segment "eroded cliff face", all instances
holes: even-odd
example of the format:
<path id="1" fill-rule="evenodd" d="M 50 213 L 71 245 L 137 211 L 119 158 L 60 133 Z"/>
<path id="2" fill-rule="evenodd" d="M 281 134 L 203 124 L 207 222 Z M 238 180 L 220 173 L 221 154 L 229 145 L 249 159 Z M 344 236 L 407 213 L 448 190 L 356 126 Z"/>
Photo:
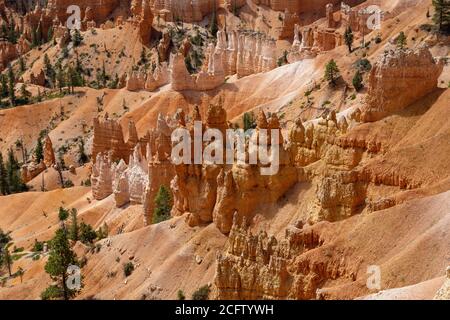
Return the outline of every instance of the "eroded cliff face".
<path id="1" fill-rule="evenodd" d="M 222 54 L 222 62 L 226 75 L 237 74 L 238 77 L 242 77 L 257 73 L 270 71 L 276 67 L 276 50 L 275 41 L 265 38 L 261 35 L 249 33 L 232 31 L 227 32 L 220 30 L 217 35 L 218 41 L 215 49 Z"/>
<path id="2" fill-rule="evenodd" d="M 301 60 L 313 58 L 322 52 L 330 51 L 344 44 L 344 34 L 346 29 L 350 27 L 355 36 L 362 36 L 370 32 L 367 26 L 368 17 L 371 13 L 366 12 L 364 8 L 355 7 L 353 8 L 347 3 L 342 2 L 338 11 L 337 6 L 330 2 L 322 6 L 325 13 L 326 23 L 316 23 L 302 27 L 300 23 L 294 25 L 293 32 L 294 40 L 287 58 L 290 63 Z M 359 1 L 355 1 L 351 3 L 354 5 Z"/>
<path id="3" fill-rule="evenodd" d="M 371 70 L 369 78 L 369 89 L 366 104 L 362 111 L 362 120 L 368 122 L 379 120 L 388 115 L 401 110 L 428 94 L 437 88 L 437 81 L 443 70 L 443 64 L 435 61 L 427 46 L 422 46 L 416 49 L 388 49 L 379 58 Z"/>
<path id="4" fill-rule="evenodd" d="M 280 240 L 262 231 L 255 235 L 249 230 L 245 218 L 240 224 L 235 217 L 224 254 L 220 252 L 217 257 L 217 266 L 214 283 L 215 287 L 215 297 L 220 299 L 317 299 L 317 290 L 325 281 L 342 277 L 352 278 L 353 274 L 347 267 L 344 262 L 336 261 L 319 261 L 308 257 L 307 253 L 322 246 L 323 241 L 318 233 L 308 226 L 292 226 L 287 230 L 284 238 Z"/>
<path id="5" fill-rule="evenodd" d="M 94 118 L 94 129 L 92 149 L 92 155 L 93 159 L 97 159 L 97 155 L 101 153 L 110 153 L 112 161 L 121 160 L 127 161 L 135 146 L 138 138 L 134 123 L 130 123 L 128 128 L 129 132 L 127 141 L 125 142 L 121 125 L 117 121 L 110 119 L 106 115 L 105 119 Z"/>
<path id="6" fill-rule="evenodd" d="M 82 15 L 81 19 L 84 19 L 86 14 L 90 20 L 94 20 L 98 23 L 104 22 L 113 11 L 121 5 L 125 1 L 119 0 L 79 0 L 75 1 L 67 0 L 49 0 L 47 6 L 51 10 L 58 16 L 59 20 L 64 21 L 68 18 L 69 14 L 67 12 L 68 7 L 72 5 L 77 5 L 80 7 Z"/>
<path id="7" fill-rule="evenodd" d="M 5 41 L 1 41 L 3 42 L 0 42 L 0 71 L 6 69 L 9 63 L 18 57 L 18 51 L 17 46 L 11 43 Z"/>
<path id="8" fill-rule="evenodd" d="M 233 215 L 236 214 L 239 219 L 251 218 L 256 208 L 275 202 L 297 181 L 297 171 L 292 167 L 288 154 L 281 143 L 280 147 L 280 167 L 277 173 L 273 175 L 261 175 L 262 164 L 236 164 L 223 165 L 217 164 L 183 164 L 175 166 L 176 175 L 171 184 L 171 188 L 174 196 L 174 205 L 172 211 L 173 216 L 188 213 L 186 219 L 191 226 L 213 222 L 221 232 L 228 233 L 231 228 Z M 225 110 L 219 105 L 212 105 L 208 110 L 203 129 L 217 129 L 224 133 L 228 126 Z M 263 113 L 257 129 L 254 134 L 258 135 L 258 129 L 279 129 L 278 120 L 274 114 L 268 122 Z M 200 120 L 198 110 L 194 109 L 191 119 Z M 191 139 L 194 139 L 194 122 L 190 125 Z M 248 160 L 250 150 L 246 148 L 246 157 Z M 226 152 L 224 145 L 223 156 Z"/>

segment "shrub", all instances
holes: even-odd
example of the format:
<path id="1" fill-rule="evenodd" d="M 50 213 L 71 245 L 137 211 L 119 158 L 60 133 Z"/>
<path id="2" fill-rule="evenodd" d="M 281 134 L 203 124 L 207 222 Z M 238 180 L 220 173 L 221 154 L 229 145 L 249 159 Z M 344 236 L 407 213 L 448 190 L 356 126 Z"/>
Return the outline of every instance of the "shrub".
<path id="1" fill-rule="evenodd" d="M 192 296 L 192 300 L 208 300 L 210 291 L 210 287 L 208 285 L 204 285 L 195 291 Z"/>
<path id="2" fill-rule="evenodd" d="M 74 187 L 74 183 L 69 179 L 65 179 L 67 180 L 64 180 L 64 188 L 69 188 Z"/>
<path id="3" fill-rule="evenodd" d="M 66 209 L 62 207 L 59 208 L 58 216 L 60 221 L 66 221 L 69 216 L 69 211 Z"/>
<path id="4" fill-rule="evenodd" d="M 180 289 L 179 291 L 178 289 L 177 296 L 178 300 L 185 300 L 186 296 L 185 298 L 184 292 Z"/>
<path id="5" fill-rule="evenodd" d="M 361 72 L 367 72 L 371 70 L 372 68 L 372 66 L 369 60 L 364 58 L 365 59 L 360 59 L 356 62 L 355 67 Z"/>
<path id="6" fill-rule="evenodd" d="M 336 85 L 336 80 L 338 79 L 339 75 L 339 69 L 334 59 L 332 59 L 327 63 L 324 76 L 325 78 L 330 84 L 335 85 Z"/>
<path id="7" fill-rule="evenodd" d="M 153 223 L 158 223 L 169 219 L 170 217 L 170 213 L 172 206 L 172 200 L 170 192 L 164 185 L 161 185 L 155 198 L 155 208 L 153 216 Z"/>
<path id="8" fill-rule="evenodd" d="M 256 120 L 253 112 L 246 112 L 245 114 L 244 112 L 243 119 L 244 131 L 246 131 L 251 129 L 255 129 L 257 125 L 256 124 Z"/>
<path id="9" fill-rule="evenodd" d="M 127 277 L 131 275 L 134 270 L 134 266 L 132 262 L 129 262 L 123 265 L 123 269 L 125 277 Z"/>
<path id="10" fill-rule="evenodd" d="M 96 233 L 90 225 L 83 222 L 81 222 L 79 228 L 79 239 L 82 243 L 87 244 L 92 244 L 95 239 L 96 239 L 97 235 Z"/>
<path id="11" fill-rule="evenodd" d="M 55 285 L 51 285 L 45 289 L 41 294 L 41 299 L 44 300 L 59 300 L 63 299 L 64 294 L 62 289 L 59 287 Z"/>
<path id="12" fill-rule="evenodd" d="M 39 252 L 43 251 L 44 243 L 39 241 L 36 238 L 34 244 L 34 245 L 32 249 L 33 252 Z"/>

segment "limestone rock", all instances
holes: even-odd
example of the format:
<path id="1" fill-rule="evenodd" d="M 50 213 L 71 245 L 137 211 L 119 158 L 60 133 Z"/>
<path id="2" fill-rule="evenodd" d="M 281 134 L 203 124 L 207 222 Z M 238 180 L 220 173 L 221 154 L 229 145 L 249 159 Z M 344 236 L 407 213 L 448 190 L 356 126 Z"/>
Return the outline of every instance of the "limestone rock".
<path id="1" fill-rule="evenodd" d="M 9 63 L 10 62 L 18 57 L 18 54 L 17 47 L 13 44 L 9 42 L 5 41 L 1 41 L 0 44 L 0 71 L 6 69 Z"/>
<path id="2" fill-rule="evenodd" d="M 443 69 L 443 64 L 435 62 L 429 50 L 424 45 L 414 50 L 408 49 L 398 49 L 385 51 L 374 65 L 370 73 L 369 80 L 369 88 L 367 100 L 362 112 L 362 121 L 367 122 L 377 121 L 388 115 L 401 110 L 405 108 L 436 89 L 437 85 L 437 81 Z"/>
<path id="3" fill-rule="evenodd" d="M 123 135 L 122 128 L 118 122 L 114 120 L 106 118 L 101 120 L 98 118 L 94 118 L 94 131 L 92 149 L 92 158 L 96 160 L 99 153 L 111 153 L 112 161 L 123 159 L 128 160 L 130 153 L 130 147 L 125 143 Z"/>
<path id="4" fill-rule="evenodd" d="M 52 166 L 56 163 L 55 156 L 53 148 L 52 142 L 49 136 L 47 136 L 44 143 L 44 157 L 43 161 L 46 167 L 49 168 Z"/>
<path id="5" fill-rule="evenodd" d="M 98 200 L 102 200 L 104 199 L 113 193 L 113 168 L 111 162 L 111 158 L 110 154 L 102 153 L 98 153 L 96 159 L 96 163 L 93 165 L 91 179 L 92 192 L 94 199 Z"/>

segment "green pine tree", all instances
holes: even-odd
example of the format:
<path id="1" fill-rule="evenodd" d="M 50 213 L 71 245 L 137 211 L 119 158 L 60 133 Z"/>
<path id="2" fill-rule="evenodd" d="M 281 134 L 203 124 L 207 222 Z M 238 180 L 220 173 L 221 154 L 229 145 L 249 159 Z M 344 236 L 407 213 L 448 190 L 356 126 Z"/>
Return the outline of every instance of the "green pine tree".
<path id="1" fill-rule="evenodd" d="M 44 158 L 43 146 L 42 142 L 40 138 L 38 138 L 35 150 L 34 151 L 34 155 L 35 163 L 37 164 L 41 163 L 41 162 Z"/>
<path id="2" fill-rule="evenodd" d="M 244 131 L 257 128 L 256 127 L 256 120 L 253 112 L 245 112 L 243 116 L 243 121 Z"/>
<path id="3" fill-rule="evenodd" d="M 3 156 L 1 152 L 0 155 L 0 194 L 6 195 L 10 193 L 8 184 L 7 179 L 7 173 L 5 165 L 3 160 Z"/>
<path id="4" fill-rule="evenodd" d="M 22 73 L 26 71 L 26 64 L 23 58 L 23 56 L 20 56 L 19 61 L 20 72 Z"/>
<path id="5" fill-rule="evenodd" d="M 40 46 L 42 43 L 42 25 L 40 21 L 36 30 L 36 40 L 37 46 Z"/>
<path id="6" fill-rule="evenodd" d="M 61 94 L 63 91 L 63 90 L 66 85 L 65 73 L 64 72 L 60 64 L 57 64 L 56 67 L 56 80 L 57 86 Z"/>
<path id="7" fill-rule="evenodd" d="M 74 47 L 77 47 L 81 45 L 83 40 L 83 38 L 79 30 L 77 29 L 76 28 L 72 35 L 71 39 Z"/>
<path id="8" fill-rule="evenodd" d="M 8 244 L 7 244 L 0 248 L 0 256 L 1 256 L 0 260 L 2 264 L 3 265 L 7 267 L 8 273 L 10 277 L 12 276 L 12 272 L 11 269 L 13 261 L 13 260 L 9 251 Z"/>
<path id="9" fill-rule="evenodd" d="M 336 82 L 339 76 L 339 69 L 334 59 L 331 59 L 327 64 L 325 70 L 325 79 L 330 83 L 333 85 L 336 85 Z"/>
<path id="10" fill-rule="evenodd" d="M 56 73 L 47 54 L 45 54 L 44 57 L 44 72 L 46 76 L 46 78 L 48 82 L 52 88 L 55 84 L 56 80 Z"/>
<path id="11" fill-rule="evenodd" d="M 68 219 L 69 215 L 69 210 L 66 209 L 62 207 L 60 207 L 58 213 L 58 217 L 60 221 L 60 222 L 64 222 Z"/>
<path id="12" fill-rule="evenodd" d="M 16 105 L 15 86 L 15 77 L 14 72 L 11 65 L 9 65 L 8 70 L 8 92 L 10 103 L 10 104 L 12 107 Z"/>
<path id="13" fill-rule="evenodd" d="M 22 192 L 27 190 L 27 187 L 23 182 L 20 175 L 20 167 L 18 162 L 14 155 L 13 149 L 9 149 L 8 152 L 8 160 L 6 164 L 6 169 L 7 183 L 9 187 L 9 192 L 11 193 L 15 193 Z"/>
<path id="14" fill-rule="evenodd" d="M 450 32 L 450 1 L 448 0 L 432 0 L 432 3 L 434 7 L 435 11 L 434 15 L 433 16 L 433 20 L 438 27 L 440 31 L 446 33 Z"/>
<path id="15" fill-rule="evenodd" d="M 169 219 L 170 218 L 170 214 L 172 207 L 172 198 L 169 190 L 163 185 L 161 185 L 158 191 L 154 201 L 155 203 L 155 207 L 153 215 L 153 223 L 158 223 Z"/>
<path id="16" fill-rule="evenodd" d="M 24 84 L 23 83 L 20 90 L 22 102 L 26 104 L 27 103 L 29 102 L 29 98 L 30 98 L 32 94 L 26 89 L 26 85 Z"/>
<path id="17" fill-rule="evenodd" d="M 407 44 L 407 38 L 404 32 L 402 30 L 399 35 L 396 42 L 397 42 L 397 47 L 401 49 L 404 49 Z"/>
<path id="18" fill-rule="evenodd" d="M 351 27 L 349 26 L 346 30 L 344 34 L 344 38 L 345 42 L 348 47 L 350 54 L 352 51 L 352 47 L 354 39 L 354 36 Z"/>
<path id="19" fill-rule="evenodd" d="M 50 242 L 50 249 L 48 261 L 45 266 L 45 270 L 50 276 L 54 280 L 59 283 L 51 289 L 47 288 L 47 290 L 42 293 L 43 298 L 48 297 L 43 294 L 49 290 L 55 293 L 60 292 L 62 296 L 50 296 L 50 298 L 63 298 L 64 300 L 68 300 L 76 295 L 77 292 L 68 288 L 66 282 L 69 276 L 67 271 L 69 266 L 77 264 L 77 257 L 70 247 L 66 230 L 62 229 L 58 229 L 55 234 L 54 238 Z"/>
<path id="20" fill-rule="evenodd" d="M 70 213 L 71 217 L 71 223 L 69 229 L 69 234 L 68 236 L 70 240 L 77 241 L 79 240 L 79 228 L 77 216 L 77 210 L 74 208 L 73 207 Z"/>
<path id="21" fill-rule="evenodd" d="M 5 98 L 8 97 L 9 94 L 8 79 L 4 74 L 1 74 L 0 77 L 0 96 L 1 98 Z"/>

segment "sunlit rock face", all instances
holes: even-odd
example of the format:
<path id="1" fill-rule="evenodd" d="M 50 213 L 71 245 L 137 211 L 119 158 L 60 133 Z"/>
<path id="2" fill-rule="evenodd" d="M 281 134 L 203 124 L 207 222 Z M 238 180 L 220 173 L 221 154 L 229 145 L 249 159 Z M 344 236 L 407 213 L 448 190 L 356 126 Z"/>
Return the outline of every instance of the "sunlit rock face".
<path id="1" fill-rule="evenodd" d="M 437 81 L 443 69 L 443 64 L 435 62 L 431 53 L 427 47 L 423 46 L 416 49 L 388 49 L 380 56 L 370 72 L 369 81 L 369 89 L 365 107 L 362 110 L 362 120 L 368 122 L 377 121 L 388 115 L 401 110 L 410 105 L 431 92 L 437 88 Z"/>

